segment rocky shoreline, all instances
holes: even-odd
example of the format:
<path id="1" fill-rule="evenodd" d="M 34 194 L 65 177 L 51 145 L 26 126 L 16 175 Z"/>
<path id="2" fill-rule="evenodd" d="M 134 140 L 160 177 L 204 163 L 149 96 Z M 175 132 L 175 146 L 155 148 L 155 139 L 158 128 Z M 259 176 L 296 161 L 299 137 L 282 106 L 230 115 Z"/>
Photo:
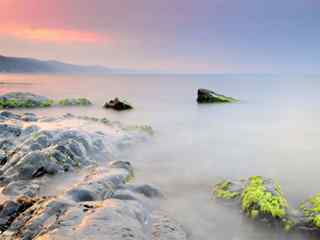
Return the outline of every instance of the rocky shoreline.
<path id="1" fill-rule="evenodd" d="M 150 137 L 152 130 L 149 126 L 125 126 L 118 122 L 112 122 L 106 119 L 76 116 L 69 114 L 55 118 L 40 117 L 32 113 L 18 114 L 4 111 L 0 113 L 0 162 L 2 202 L 0 206 L 0 238 L 5 240 L 22 239 L 96 239 L 159 239 L 178 240 L 188 239 L 181 225 L 157 209 L 157 201 L 163 197 L 162 193 L 155 187 L 147 184 L 137 185 L 130 183 L 134 176 L 133 166 L 128 162 L 116 160 L 117 154 L 124 148 Z M 69 173 L 76 173 L 81 169 L 85 169 L 86 175 L 61 190 L 58 186 L 53 195 L 45 195 L 46 186 L 56 177 L 60 178 Z M 99 128 L 92 128 L 96 124 Z"/>

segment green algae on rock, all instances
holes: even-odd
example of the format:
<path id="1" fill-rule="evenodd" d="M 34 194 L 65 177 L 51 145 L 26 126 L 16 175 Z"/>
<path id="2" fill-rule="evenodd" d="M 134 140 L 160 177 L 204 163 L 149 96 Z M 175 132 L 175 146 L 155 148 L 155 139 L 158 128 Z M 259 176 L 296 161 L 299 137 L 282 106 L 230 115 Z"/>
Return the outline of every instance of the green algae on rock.
<path id="1" fill-rule="evenodd" d="M 231 97 L 229 97 L 222 95 L 210 90 L 206 89 L 198 89 L 197 95 L 197 102 L 200 103 L 231 103 L 238 102 L 238 100 Z"/>
<path id="2" fill-rule="evenodd" d="M 233 185 L 235 184 L 230 181 L 224 180 L 214 186 L 213 193 L 217 198 L 219 198 L 227 200 L 236 199 L 234 198 L 240 197 L 241 193 L 239 190 L 240 189 L 232 189 Z"/>
<path id="3" fill-rule="evenodd" d="M 12 92 L 0 96 L 0 108 L 2 109 L 17 108 L 33 108 L 47 106 L 52 104 L 52 103 L 49 98 L 42 96 L 36 95 L 31 93 L 23 92 Z"/>
<path id="4" fill-rule="evenodd" d="M 317 193 L 317 194 L 313 196 L 306 201 L 301 204 L 300 203 L 299 209 L 302 211 L 303 215 L 306 219 L 305 221 L 307 226 L 313 228 L 320 230 L 320 193 Z"/>
<path id="5" fill-rule="evenodd" d="M 291 230 L 296 224 L 294 217 L 296 217 L 292 212 L 285 197 L 281 191 L 280 186 L 271 179 L 267 179 L 260 176 L 253 176 L 245 180 L 235 181 L 224 180 L 214 186 L 213 194 L 219 199 L 238 201 L 243 212 L 253 219 L 260 219 L 272 223 L 279 223 L 287 231 Z"/>
<path id="6" fill-rule="evenodd" d="M 68 99 L 64 99 L 57 101 L 57 105 L 64 106 L 88 106 L 93 104 L 88 99 L 84 98 L 66 98 Z"/>
<path id="7" fill-rule="evenodd" d="M 25 108 L 45 108 L 55 106 L 88 106 L 93 104 L 88 99 L 84 98 L 69 98 L 55 101 L 55 100 L 42 96 L 26 92 L 12 92 L 0 96 L 0 109 L 4 109 Z"/>
<path id="8" fill-rule="evenodd" d="M 265 216 L 270 217 L 277 218 L 281 219 L 287 215 L 287 211 L 288 205 L 287 201 L 283 195 L 280 188 L 279 184 L 274 184 L 271 180 L 265 179 L 259 176 L 254 176 L 249 178 L 249 180 L 244 189 L 241 195 L 241 200 L 242 210 L 252 217 L 252 218 L 256 218 L 258 216 Z"/>

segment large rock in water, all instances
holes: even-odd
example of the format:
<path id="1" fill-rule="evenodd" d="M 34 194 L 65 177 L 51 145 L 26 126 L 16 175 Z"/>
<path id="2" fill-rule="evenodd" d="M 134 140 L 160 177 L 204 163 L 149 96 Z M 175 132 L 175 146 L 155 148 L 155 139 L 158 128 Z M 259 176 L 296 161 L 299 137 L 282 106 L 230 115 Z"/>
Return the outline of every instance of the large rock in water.
<path id="1" fill-rule="evenodd" d="M 124 101 L 121 101 L 117 98 L 113 99 L 115 100 L 110 100 L 109 102 L 105 103 L 104 107 L 106 108 L 110 108 L 118 111 L 129 110 L 133 108 L 130 104 Z"/>
<path id="2" fill-rule="evenodd" d="M 237 100 L 231 97 L 229 97 L 222 95 L 210 90 L 206 89 L 198 89 L 197 96 L 197 102 L 200 103 L 229 103 L 236 102 Z"/>

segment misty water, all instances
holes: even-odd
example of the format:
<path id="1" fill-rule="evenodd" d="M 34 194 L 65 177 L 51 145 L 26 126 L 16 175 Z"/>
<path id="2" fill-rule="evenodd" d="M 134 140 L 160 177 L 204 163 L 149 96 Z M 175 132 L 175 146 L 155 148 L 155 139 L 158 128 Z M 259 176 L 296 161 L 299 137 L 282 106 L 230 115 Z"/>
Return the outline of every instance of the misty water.
<path id="1" fill-rule="evenodd" d="M 31 110 L 41 115 L 58 116 L 68 112 L 74 114 L 108 118 L 126 123 L 139 125 L 144 124 L 151 125 L 155 132 L 152 140 L 135 146 L 121 160 L 127 160 L 133 163 L 137 182 L 152 184 L 159 187 L 166 197 L 159 206 L 180 222 L 188 232 L 190 239 L 199 240 L 227 239 L 238 240 L 271 239 L 310 239 L 309 235 L 297 233 L 287 234 L 261 223 L 256 223 L 244 216 L 237 207 L 216 201 L 212 196 L 212 186 L 223 178 L 235 179 L 257 175 L 274 178 L 281 184 L 283 191 L 293 206 L 320 190 L 320 158 L 320 115 L 319 76 L 259 75 L 130 75 L 95 77 L 81 76 L 7 75 L 0 75 L 0 94 L 12 91 L 28 91 L 53 98 L 76 97 L 88 97 L 94 102 L 94 106 L 86 108 L 79 108 L 68 107 Z M 199 87 L 212 89 L 220 93 L 240 99 L 240 103 L 201 105 L 196 104 L 196 91 Z M 103 109 L 102 104 L 114 97 L 126 98 L 134 106 L 134 110 L 120 113 Z"/>

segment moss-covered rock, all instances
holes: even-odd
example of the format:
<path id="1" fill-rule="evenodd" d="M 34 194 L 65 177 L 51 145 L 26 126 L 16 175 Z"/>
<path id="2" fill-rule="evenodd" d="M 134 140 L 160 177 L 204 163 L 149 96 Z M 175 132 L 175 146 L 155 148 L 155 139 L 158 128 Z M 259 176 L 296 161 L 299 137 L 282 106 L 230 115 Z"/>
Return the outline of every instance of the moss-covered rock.
<path id="1" fill-rule="evenodd" d="M 245 180 L 237 181 L 231 181 L 225 180 L 215 185 L 213 193 L 217 198 L 227 200 L 236 200 L 241 206 L 242 211 L 248 215 L 251 219 L 258 219 L 272 223 L 279 223 L 287 230 L 291 229 L 295 224 L 289 213 L 289 205 L 280 188 L 279 184 L 275 183 L 273 180 L 264 178 L 260 176 L 253 176 Z"/>
<path id="2" fill-rule="evenodd" d="M 243 186 L 239 185 L 238 183 L 229 181 L 227 180 L 223 180 L 214 186 L 213 193 L 216 197 L 221 199 L 228 200 L 239 198 L 241 195 L 242 190 Z"/>
<path id="3" fill-rule="evenodd" d="M 299 209 L 302 213 L 304 218 L 303 220 L 303 224 L 299 224 L 302 226 L 309 229 L 320 230 L 320 193 L 316 194 L 300 204 Z"/>
<path id="4" fill-rule="evenodd" d="M 44 107 L 51 106 L 52 104 L 51 100 L 46 97 L 26 92 L 11 92 L 13 93 L 8 93 L 1 96 L 0 97 L 0 109 L 19 108 L 27 108 Z"/>
<path id="5" fill-rule="evenodd" d="M 239 101 L 235 99 L 234 98 L 225 96 L 217 93 L 213 91 L 206 89 L 198 89 L 197 95 L 197 102 L 200 103 L 231 103 Z"/>
<path id="6" fill-rule="evenodd" d="M 70 98 L 58 100 L 56 101 L 43 96 L 37 95 L 31 93 L 25 92 L 13 92 L 11 93 L 5 94 L 1 96 L 0 97 L 0 109 L 26 108 L 43 108 L 55 106 L 88 106 L 93 104 L 86 98 Z"/>
<path id="7" fill-rule="evenodd" d="M 241 200 L 242 210 L 253 218 L 258 217 L 256 216 L 277 218 L 280 219 L 286 217 L 287 213 L 288 204 L 285 198 L 282 193 L 279 185 L 274 183 L 272 180 L 266 179 L 259 176 L 254 176 L 249 178 L 249 180 L 244 189 L 241 195 Z"/>
<path id="8" fill-rule="evenodd" d="M 88 106 L 93 104 L 88 99 L 84 98 L 66 98 L 68 99 L 64 99 L 57 101 L 57 105 L 64 106 Z"/>

